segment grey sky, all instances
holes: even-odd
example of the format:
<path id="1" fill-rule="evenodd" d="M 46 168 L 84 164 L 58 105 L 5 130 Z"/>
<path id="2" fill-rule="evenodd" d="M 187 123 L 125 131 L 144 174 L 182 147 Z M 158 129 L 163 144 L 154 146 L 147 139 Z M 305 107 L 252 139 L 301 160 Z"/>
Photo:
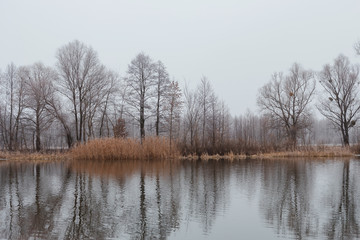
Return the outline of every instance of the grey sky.
<path id="1" fill-rule="evenodd" d="M 256 99 L 258 89 L 269 80 L 272 73 L 276 71 L 287 71 L 295 61 L 301 63 L 303 67 L 318 70 L 326 63 L 330 62 L 341 53 L 360 63 L 360 58 L 356 58 L 352 45 L 360 38 L 360 0 L 354 0 L 230 0 L 191 0 L 172 1 L 168 0 L 104 0 L 100 1 L 82 0 L 63 0 L 59 1 L 39 0 L 24 1 L 14 0 L 0 0 L 0 68 L 4 69 L 11 61 L 18 65 L 29 65 L 39 60 L 48 65 L 55 65 L 55 53 L 58 48 L 72 40 L 77 39 L 91 46 L 97 51 L 102 63 L 124 75 L 127 65 L 136 54 L 143 50 L 155 60 L 163 60 L 170 74 L 181 82 L 185 79 L 193 88 L 198 83 L 202 75 L 207 76 L 219 97 L 227 103 L 233 114 L 245 113 L 247 108 L 257 112 Z"/>

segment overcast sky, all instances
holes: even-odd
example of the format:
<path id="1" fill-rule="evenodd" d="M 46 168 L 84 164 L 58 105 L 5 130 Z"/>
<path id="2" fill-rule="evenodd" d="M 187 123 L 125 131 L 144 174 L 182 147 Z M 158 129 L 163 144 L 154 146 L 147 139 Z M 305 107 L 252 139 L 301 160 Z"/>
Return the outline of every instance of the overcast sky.
<path id="1" fill-rule="evenodd" d="M 171 75 L 182 83 L 186 80 L 194 88 L 204 74 L 211 82 L 218 96 L 228 104 L 232 114 L 243 114 L 248 109 L 257 112 L 256 100 L 258 89 L 269 81 L 271 74 L 276 71 L 287 71 L 294 62 L 299 62 L 303 67 L 318 71 L 325 63 L 329 63 L 341 53 L 347 55 L 353 63 L 360 62 L 360 58 L 356 58 L 353 48 L 354 43 L 360 39 L 360 0 L 232 0 L 180 0 L 176 1 L 166 0 L 103 0 L 99 1 L 83 0 L 63 0 L 59 1 L 39 0 L 0 0 L 0 68 L 4 69 L 8 63 L 13 62 L 17 65 L 28 65 L 38 61 L 51 66 L 55 64 L 55 54 L 57 49 L 68 42 L 78 39 L 96 50 L 102 63 L 124 76 L 128 64 L 137 53 L 143 51 L 154 59 L 163 61 Z"/>

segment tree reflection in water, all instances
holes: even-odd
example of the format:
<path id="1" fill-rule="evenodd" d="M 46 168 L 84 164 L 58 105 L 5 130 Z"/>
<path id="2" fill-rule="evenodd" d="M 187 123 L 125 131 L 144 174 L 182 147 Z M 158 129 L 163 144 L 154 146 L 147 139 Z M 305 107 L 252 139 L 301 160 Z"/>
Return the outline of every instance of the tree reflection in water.
<path id="1" fill-rule="evenodd" d="M 267 221 L 276 228 L 279 235 L 287 236 L 291 234 L 297 239 L 311 238 L 344 239 L 359 238 L 359 223 L 360 217 L 359 213 L 360 187 L 359 165 L 357 161 L 343 160 L 345 161 L 303 161 L 296 160 L 292 161 L 263 161 L 262 184 L 260 207 Z"/>
<path id="2" fill-rule="evenodd" d="M 167 239 L 180 229 L 200 225 L 204 238 L 210 238 L 215 224 L 222 224 L 215 220 L 220 216 L 224 217 L 236 208 L 237 203 L 233 192 L 239 192 L 249 202 L 255 202 L 264 220 L 256 227 L 261 231 L 265 223 L 276 231 L 275 237 L 340 239 L 360 237 L 359 230 L 360 217 L 359 213 L 360 179 L 359 173 L 360 165 L 356 160 L 333 161 L 281 160 L 244 160 L 236 162 L 216 161 L 201 162 L 197 161 L 163 161 L 141 162 L 142 161 L 69 163 L 31 164 L 4 163 L 0 165 L 0 238 L 14 239 L 25 238 L 50 239 L 118 238 L 125 239 Z M 237 234 L 238 229 L 228 229 Z M 249 217 L 241 214 L 238 219 Z"/>

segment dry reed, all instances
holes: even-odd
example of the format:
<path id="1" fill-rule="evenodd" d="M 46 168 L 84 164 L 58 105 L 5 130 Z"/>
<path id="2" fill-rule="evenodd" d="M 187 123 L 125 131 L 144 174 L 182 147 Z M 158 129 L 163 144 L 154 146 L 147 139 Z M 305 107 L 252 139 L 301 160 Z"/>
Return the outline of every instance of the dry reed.
<path id="1" fill-rule="evenodd" d="M 173 158 L 177 158 L 179 155 L 177 150 L 173 147 L 171 152 L 168 139 L 160 137 L 149 137 L 144 139 L 141 145 L 140 140 L 136 139 L 108 138 L 91 140 L 85 144 L 80 145 L 71 150 L 71 155 L 74 160 L 97 160 L 101 161 L 112 160 L 160 160 Z"/>
<path id="2" fill-rule="evenodd" d="M 13 161 L 24 162 L 22 161 L 31 162 L 48 162 L 63 161 L 68 159 L 68 155 L 63 153 L 53 152 L 55 153 L 39 153 L 35 152 L 31 153 L 27 152 L 19 152 L 15 151 L 17 152 L 0 152 L 0 160 L 5 161 Z"/>
<path id="3" fill-rule="evenodd" d="M 319 147 L 316 147 L 294 151 L 269 153 L 259 154 L 251 156 L 251 158 L 265 158 L 263 159 L 270 158 L 310 158 L 339 157 L 353 157 L 354 155 L 350 148 L 342 147 L 330 146 L 332 147 L 321 146 L 317 146 Z"/>

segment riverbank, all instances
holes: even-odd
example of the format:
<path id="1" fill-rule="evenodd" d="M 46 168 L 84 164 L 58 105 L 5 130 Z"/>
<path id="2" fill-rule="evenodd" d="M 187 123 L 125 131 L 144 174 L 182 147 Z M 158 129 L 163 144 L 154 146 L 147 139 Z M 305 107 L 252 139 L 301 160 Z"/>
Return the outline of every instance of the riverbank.
<path id="1" fill-rule="evenodd" d="M 32 162 L 49 162 L 62 161 L 67 160 L 71 158 L 70 154 L 67 152 L 55 152 L 49 153 L 25 152 L 21 152 L 17 151 L 13 152 L 4 152 L 0 151 L 0 163 L 3 162 L 9 161 L 16 162 L 25 162 L 23 161 Z"/>
<path id="2" fill-rule="evenodd" d="M 309 147 L 300 148 L 294 151 L 285 151 L 250 154 L 235 154 L 231 152 L 224 155 L 213 155 L 203 154 L 199 156 L 194 154 L 190 155 L 182 156 L 178 150 L 174 149 L 170 152 L 169 144 L 167 140 L 163 138 L 149 138 L 141 144 L 140 142 L 135 140 L 113 139 L 104 139 L 91 141 L 84 145 L 80 145 L 74 148 L 69 151 L 36 153 L 32 152 L 0 152 L 0 162 L 5 161 L 18 161 L 41 162 L 49 162 L 69 160 L 81 160 L 90 161 L 94 160 L 107 161 L 136 160 L 188 160 L 192 161 L 197 160 L 207 161 L 212 160 L 223 160 L 230 161 L 246 159 L 275 159 L 298 158 L 347 158 L 355 157 L 358 152 L 358 148 L 354 147 L 326 146 L 321 145 Z"/>
<path id="3" fill-rule="evenodd" d="M 347 158 L 356 156 L 357 149 L 348 147 L 332 146 L 326 146 L 318 145 L 320 146 L 302 148 L 292 151 L 285 151 L 262 153 L 258 153 L 250 155 L 240 154 L 234 154 L 231 152 L 222 156 L 218 155 L 213 155 L 203 154 L 200 156 L 192 155 L 181 157 L 181 159 L 188 160 L 195 160 L 200 159 L 205 161 L 210 160 L 230 160 L 228 161 L 247 159 L 272 159 L 303 158 Z"/>

